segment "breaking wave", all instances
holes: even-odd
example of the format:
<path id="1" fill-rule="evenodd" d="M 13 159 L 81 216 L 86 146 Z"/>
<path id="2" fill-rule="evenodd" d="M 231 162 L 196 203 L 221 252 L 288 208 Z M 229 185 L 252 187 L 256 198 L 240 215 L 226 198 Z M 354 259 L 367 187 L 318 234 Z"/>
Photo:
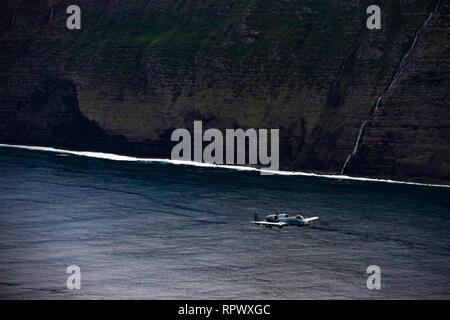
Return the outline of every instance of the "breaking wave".
<path id="1" fill-rule="evenodd" d="M 340 174 L 321 174 L 297 171 L 277 171 L 244 166 L 232 165 L 220 165 L 208 163 L 203 163 L 191 161 L 177 160 L 158 158 L 142 158 L 115 154 L 99 152 L 85 151 L 76 151 L 49 147 L 37 146 L 16 145 L 4 144 L 0 144 L 0 148 L 15 148 L 29 150 L 49 152 L 71 155 L 88 157 L 116 161 L 142 162 L 155 163 L 166 163 L 176 165 L 185 165 L 201 167 L 218 168 L 229 169 L 241 171 L 254 171 L 266 174 L 316 177 L 343 180 L 351 180 L 377 182 L 403 184 L 436 187 L 445 187 L 449 189 L 450 185 L 436 184 L 429 184 L 412 182 L 395 180 L 349 176 Z"/>

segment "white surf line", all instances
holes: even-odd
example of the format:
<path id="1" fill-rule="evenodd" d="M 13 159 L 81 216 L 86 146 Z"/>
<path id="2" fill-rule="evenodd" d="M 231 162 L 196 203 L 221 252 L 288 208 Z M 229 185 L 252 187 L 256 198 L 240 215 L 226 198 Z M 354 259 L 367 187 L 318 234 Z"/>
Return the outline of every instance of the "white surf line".
<path id="1" fill-rule="evenodd" d="M 372 178 L 348 176 L 347 175 L 329 174 L 321 174 L 297 171 L 276 171 L 245 166 L 229 165 L 220 165 L 207 163 L 203 163 L 191 161 L 177 160 L 158 158 L 141 158 L 107 153 L 86 151 L 76 151 L 39 146 L 12 145 L 10 144 L 0 144 L 0 147 L 9 148 L 15 148 L 36 151 L 42 151 L 56 153 L 68 154 L 95 158 L 116 161 L 143 162 L 167 163 L 177 165 L 185 165 L 201 167 L 218 168 L 229 169 L 241 171 L 249 171 L 262 172 L 275 175 L 296 176 L 302 176 L 326 178 L 330 179 L 363 181 L 415 185 L 419 186 L 440 187 L 450 188 L 450 185 L 438 184 L 432 184 L 420 183 L 396 180 Z"/>

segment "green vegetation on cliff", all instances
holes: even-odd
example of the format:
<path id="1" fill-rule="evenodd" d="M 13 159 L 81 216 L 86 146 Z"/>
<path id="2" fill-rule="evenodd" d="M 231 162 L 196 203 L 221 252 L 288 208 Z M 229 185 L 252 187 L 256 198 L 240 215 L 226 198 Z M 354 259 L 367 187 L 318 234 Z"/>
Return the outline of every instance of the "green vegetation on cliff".
<path id="1" fill-rule="evenodd" d="M 382 11 L 382 30 L 369 30 L 365 27 L 366 9 L 373 1 L 284 0 L 179 1 L 87 1 L 40 0 L 35 2 L 7 0 L 1 9 L 1 73 L 1 111 L 3 118 L 17 119 L 19 112 L 26 113 L 32 92 L 42 90 L 44 74 L 55 73 L 60 78 L 71 79 L 76 87 L 79 108 L 84 117 L 96 122 L 108 135 L 122 136 L 129 144 L 153 145 L 141 153 L 152 152 L 166 143 L 168 131 L 177 127 L 192 127 L 193 120 L 202 120 L 206 126 L 221 128 L 237 127 L 281 128 L 281 169 L 290 169 L 338 172 L 352 148 L 361 123 L 368 117 L 378 96 L 386 90 L 404 54 L 410 47 L 416 32 L 435 7 L 435 2 L 427 0 L 403 2 L 393 0 L 377 1 Z M 449 138 L 448 73 L 443 66 L 449 65 L 448 22 L 448 4 L 443 3 L 421 37 L 396 87 L 383 101 L 381 109 L 370 119 L 361 142 L 361 150 L 348 167 L 351 174 L 447 181 L 450 174 Z M 78 4 L 82 11 L 82 30 L 67 30 L 65 10 L 69 4 Z M 2 140 L 9 140 L 22 130 L 17 121 L 13 120 L 1 126 Z M 15 12 L 15 23 L 10 24 Z"/>

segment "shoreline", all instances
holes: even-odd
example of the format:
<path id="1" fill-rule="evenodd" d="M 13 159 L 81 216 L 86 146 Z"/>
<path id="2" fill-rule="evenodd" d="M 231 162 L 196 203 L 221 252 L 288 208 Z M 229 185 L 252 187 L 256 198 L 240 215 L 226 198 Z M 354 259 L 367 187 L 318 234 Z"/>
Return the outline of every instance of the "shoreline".
<path id="1" fill-rule="evenodd" d="M 431 184 L 388 179 L 361 177 L 333 174 L 322 174 L 298 171 L 274 171 L 245 166 L 231 165 L 220 165 L 207 163 L 203 163 L 191 161 L 175 160 L 159 158 L 144 158 L 100 152 L 86 151 L 76 151 L 49 147 L 7 144 L 0 143 L 0 148 L 11 148 L 58 153 L 61 153 L 107 160 L 116 161 L 169 163 L 175 165 L 185 165 L 201 167 L 220 168 L 241 171 L 255 171 L 268 175 L 301 176 L 315 177 L 340 180 L 349 180 L 388 183 L 401 184 L 423 186 L 445 188 L 450 188 L 450 185 L 442 184 Z"/>

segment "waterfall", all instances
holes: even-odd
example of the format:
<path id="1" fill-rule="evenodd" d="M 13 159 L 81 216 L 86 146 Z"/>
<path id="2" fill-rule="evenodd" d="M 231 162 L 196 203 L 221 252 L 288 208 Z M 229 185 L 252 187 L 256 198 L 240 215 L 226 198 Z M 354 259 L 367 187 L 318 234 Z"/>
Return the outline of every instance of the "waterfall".
<path id="1" fill-rule="evenodd" d="M 355 143 L 354 148 L 352 152 L 347 158 L 341 170 L 341 174 L 343 174 L 344 171 L 347 164 L 351 158 L 353 156 L 357 153 L 360 141 L 361 138 L 364 130 L 364 128 L 367 122 L 367 121 L 368 120 L 364 121 L 359 130 L 357 138 Z"/>
<path id="2" fill-rule="evenodd" d="M 340 174 L 343 175 L 345 169 L 347 165 L 347 164 L 349 161 L 352 155 L 353 154 L 349 154 L 349 155 L 346 160 L 341 170 Z"/>
<path id="3" fill-rule="evenodd" d="M 367 122 L 367 119 L 361 126 L 359 130 L 358 136 L 353 150 L 352 155 L 355 155 L 357 152 L 361 137 L 365 126 Z"/>
<path id="4" fill-rule="evenodd" d="M 426 27 L 434 14 L 436 13 L 438 9 L 440 4 L 440 0 L 438 0 L 438 1 L 434 10 L 429 16 L 422 26 L 415 34 L 413 42 L 410 48 L 404 56 L 401 61 L 399 67 L 398 67 L 393 79 L 387 91 L 381 95 L 376 104 L 375 111 L 377 110 L 381 101 L 381 99 L 385 94 L 389 93 L 396 84 L 400 77 L 406 65 L 408 59 L 415 47 L 417 43 L 418 39 L 420 35 Z"/>
<path id="5" fill-rule="evenodd" d="M 53 8 L 52 6 L 51 11 L 49 21 L 51 21 L 53 17 Z"/>
<path id="6" fill-rule="evenodd" d="M 418 41 L 420 35 L 426 27 L 431 19 L 437 12 L 440 4 L 440 0 L 438 0 L 436 6 L 434 10 L 428 17 L 419 30 L 415 34 L 413 42 L 411 46 L 407 52 L 403 57 L 389 86 L 387 90 L 380 95 L 377 99 L 374 110 L 369 114 L 369 117 L 373 115 L 374 112 L 378 110 L 383 96 L 391 91 L 396 84 L 400 77 L 407 63 L 409 57 L 413 51 Z M 368 120 L 365 120 L 361 126 L 359 130 L 357 139 L 354 146 L 352 153 L 348 156 L 341 170 L 341 175 L 343 174 L 346 167 L 351 158 L 357 153 L 360 142 L 364 128 Z"/>
<path id="7" fill-rule="evenodd" d="M 387 91 L 387 93 L 389 93 L 393 87 L 394 87 L 401 75 L 406 65 L 408 59 L 415 47 L 417 43 L 419 37 L 422 32 L 428 24 L 430 20 L 436 11 L 438 7 L 439 3 L 439 0 L 436 8 L 435 11 L 430 14 L 428 18 L 423 25 L 416 33 L 412 44 L 410 48 L 401 61 L 393 80 L 390 85 Z"/>
<path id="8" fill-rule="evenodd" d="M 11 20 L 11 27 L 13 25 L 15 21 L 16 13 L 17 10 L 15 10 L 13 16 Z"/>
<path id="9" fill-rule="evenodd" d="M 380 95 L 377 100 L 375 106 L 375 110 L 374 111 L 378 110 L 380 102 L 381 102 L 381 99 L 383 95 Z"/>

